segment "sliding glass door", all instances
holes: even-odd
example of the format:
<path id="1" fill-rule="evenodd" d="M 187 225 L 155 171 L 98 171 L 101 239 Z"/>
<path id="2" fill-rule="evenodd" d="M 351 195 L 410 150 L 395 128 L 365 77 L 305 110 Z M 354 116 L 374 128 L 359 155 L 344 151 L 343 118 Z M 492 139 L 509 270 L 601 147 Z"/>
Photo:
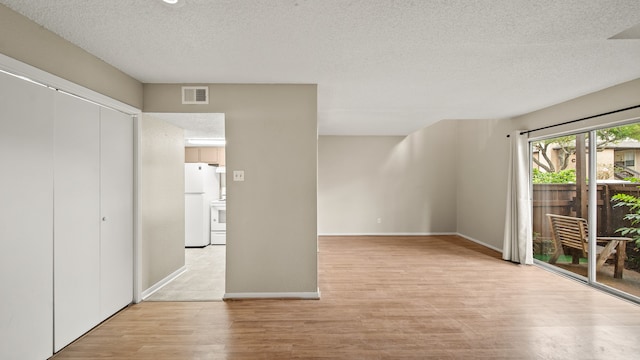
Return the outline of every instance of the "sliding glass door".
<path id="1" fill-rule="evenodd" d="M 640 298 L 640 253 L 634 237 L 640 235 L 640 222 L 636 223 L 632 220 L 640 217 L 640 123 L 557 137 L 540 139 L 531 142 L 531 172 L 533 217 L 533 248 L 536 261 L 597 286 L 601 286 Z"/>
<path id="2" fill-rule="evenodd" d="M 555 266 L 566 271 L 586 278 L 588 274 L 588 249 L 584 249 L 581 241 L 574 241 L 585 234 L 585 221 L 588 217 L 588 193 L 587 168 L 589 153 L 587 147 L 589 136 L 585 133 L 547 139 L 532 142 L 533 230 L 533 246 L 535 259 Z M 570 223 L 575 221 L 575 227 Z M 563 240 L 565 245 L 560 245 Z"/>

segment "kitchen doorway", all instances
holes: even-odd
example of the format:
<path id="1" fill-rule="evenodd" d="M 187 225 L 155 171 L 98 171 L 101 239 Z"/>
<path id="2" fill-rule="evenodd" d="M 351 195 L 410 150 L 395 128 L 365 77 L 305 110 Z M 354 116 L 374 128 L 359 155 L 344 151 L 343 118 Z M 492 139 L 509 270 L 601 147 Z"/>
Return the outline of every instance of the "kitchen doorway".
<path id="1" fill-rule="evenodd" d="M 185 150 L 185 237 L 184 257 L 185 261 L 184 272 L 145 299 L 147 301 L 222 301 L 225 291 L 226 243 L 226 188 L 225 116 L 221 113 L 151 113 L 153 117 L 167 122 L 184 130 Z"/>

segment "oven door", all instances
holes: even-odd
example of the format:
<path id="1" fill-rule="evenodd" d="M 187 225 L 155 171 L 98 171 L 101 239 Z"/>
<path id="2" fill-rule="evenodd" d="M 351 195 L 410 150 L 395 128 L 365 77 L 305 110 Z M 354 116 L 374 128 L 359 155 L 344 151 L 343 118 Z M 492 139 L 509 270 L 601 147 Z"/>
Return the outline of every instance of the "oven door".
<path id="1" fill-rule="evenodd" d="M 224 205 L 211 205 L 211 231 L 226 231 L 226 204 Z"/>

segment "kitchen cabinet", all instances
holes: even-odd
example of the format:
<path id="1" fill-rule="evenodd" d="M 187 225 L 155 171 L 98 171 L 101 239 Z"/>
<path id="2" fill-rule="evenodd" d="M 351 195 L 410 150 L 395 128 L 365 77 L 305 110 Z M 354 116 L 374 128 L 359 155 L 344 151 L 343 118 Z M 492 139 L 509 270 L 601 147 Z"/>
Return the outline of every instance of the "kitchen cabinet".
<path id="1" fill-rule="evenodd" d="M 185 147 L 185 163 L 200 163 L 215 164 L 221 166 L 225 166 L 225 147 Z"/>
<path id="2" fill-rule="evenodd" d="M 200 162 L 210 164 L 218 164 L 219 162 L 219 148 L 213 147 L 203 147 L 199 149 L 200 153 Z"/>
<path id="3" fill-rule="evenodd" d="M 185 147 L 185 163 L 198 163 L 199 161 L 199 148 L 195 147 Z"/>
<path id="4" fill-rule="evenodd" d="M 219 147 L 218 158 L 219 163 L 218 161 L 219 166 L 223 167 L 226 166 L 225 153 L 226 151 L 224 147 L 221 147 L 220 149 Z"/>

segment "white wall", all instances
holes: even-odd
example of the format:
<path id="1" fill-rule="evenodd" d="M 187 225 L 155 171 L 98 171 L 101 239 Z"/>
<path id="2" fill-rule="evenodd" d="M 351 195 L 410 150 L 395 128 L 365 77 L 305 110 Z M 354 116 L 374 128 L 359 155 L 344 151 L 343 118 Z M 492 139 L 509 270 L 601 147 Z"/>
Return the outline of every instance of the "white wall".
<path id="1" fill-rule="evenodd" d="M 456 121 L 443 121 L 406 136 L 321 136 L 319 140 L 318 185 L 319 233 L 323 235 L 334 234 L 427 234 L 456 232 L 456 175 L 458 166 L 455 161 L 458 150 L 456 139 Z"/>

